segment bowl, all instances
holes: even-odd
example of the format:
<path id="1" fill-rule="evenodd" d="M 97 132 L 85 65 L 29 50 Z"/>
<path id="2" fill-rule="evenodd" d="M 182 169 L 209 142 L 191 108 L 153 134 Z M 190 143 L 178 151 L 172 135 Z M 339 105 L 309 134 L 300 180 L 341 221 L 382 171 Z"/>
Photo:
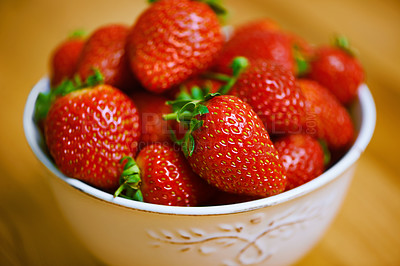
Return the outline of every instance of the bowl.
<path id="1" fill-rule="evenodd" d="M 38 127 L 33 120 L 34 105 L 38 94 L 49 90 L 49 78 L 43 78 L 33 88 L 28 97 L 25 108 L 23 121 L 26 138 L 34 154 L 43 166 L 43 174 L 47 176 L 51 187 L 62 211 L 77 235 L 94 255 L 109 265 L 286 265 L 294 263 L 309 251 L 323 235 L 339 210 L 354 173 L 358 159 L 366 148 L 373 134 L 375 126 L 376 114 L 374 102 L 368 87 L 364 84 L 359 87 L 358 100 L 351 106 L 351 112 L 358 134 L 356 141 L 349 151 L 333 166 L 317 178 L 301 186 L 277 195 L 262 199 L 237 204 L 203 207 L 180 207 L 156 205 L 119 198 L 90 186 L 78 180 L 67 177 L 59 171 L 46 150 L 44 140 Z"/>

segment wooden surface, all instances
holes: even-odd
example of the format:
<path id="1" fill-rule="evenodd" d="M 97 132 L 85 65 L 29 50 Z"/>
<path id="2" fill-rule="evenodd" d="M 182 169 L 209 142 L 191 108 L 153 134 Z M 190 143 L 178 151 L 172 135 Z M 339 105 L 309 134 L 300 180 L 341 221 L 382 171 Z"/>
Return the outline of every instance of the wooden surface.
<path id="1" fill-rule="evenodd" d="M 231 11 L 231 23 L 238 23 L 257 17 L 270 17 L 277 20 L 284 28 L 294 31 L 314 43 L 328 43 L 334 33 L 342 33 L 348 36 L 358 51 L 367 73 L 367 81 L 376 100 L 378 119 L 374 138 L 361 160 L 349 193 L 339 214 L 326 234 L 316 247 L 300 261 L 297 265 L 400 265 L 400 165 L 399 160 L 400 100 L 400 3 L 396 0 L 336 0 L 325 1 L 305 0 L 301 1 L 281 0 L 225 0 Z M 79 27 L 90 31 L 103 24 L 114 22 L 132 23 L 146 5 L 144 0 L 68 0 L 0 0 L 0 180 L 0 265 L 102 265 L 82 245 L 72 233 L 55 202 L 46 181 L 40 174 L 40 165 L 29 149 L 23 134 L 22 117 L 25 100 L 33 84 L 48 72 L 48 57 L 52 48 L 69 33 Z"/>

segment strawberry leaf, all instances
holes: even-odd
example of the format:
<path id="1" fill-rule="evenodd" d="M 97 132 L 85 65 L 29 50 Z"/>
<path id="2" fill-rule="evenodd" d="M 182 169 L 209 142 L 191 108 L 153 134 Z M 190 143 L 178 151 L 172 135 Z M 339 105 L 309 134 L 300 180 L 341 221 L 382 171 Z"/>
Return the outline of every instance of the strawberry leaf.
<path id="1" fill-rule="evenodd" d="M 93 70 L 94 74 L 88 77 L 86 81 L 86 87 L 92 87 L 97 85 L 100 84 L 104 83 L 104 78 L 99 69 L 95 68 Z"/>
<path id="2" fill-rule="evenodd" d="M 93 87 L 99 84 L 104 83 L 104 77 L 98 69 L 93 69 L 94 74 L 91 76 L 89 76 L 85 82 L 82 82 L 79 76 L 77 75 L 72 79 L 66 79 L 58 86 L 46 93 L 41 93 L 39 94 L 35 104 L 35 110 L 34 117 L 35 121 L 41 121 L 46 117 L 49 110 L 53 102 L 57 97 L 64 96 L 74 91 L 80 90 L 89 87 Z"/>
<path id="3" fill-rule="evenodd" d="M 200 0 L 198 1 L 203 2 L 209 5 L 212 10 L 219 16 L 223 16 L 227 15 L 228 12 L 227 12 L 226 8 L 223 7 L 220 0 Z"/>
<path id="4" fill-rule="evenodd" d="M 335 46 L 346 52 L 348 54 L 353 57 L 356 56 L 356 51 L 351 47 L 349 42 L 347 38 L 345 36 L 341 35 L 337 35 L 334 39 L 334 46 Z"/>
<path id="5" fill-rule="evenodd" d="M 120 163 L 123 164 L 126 160 L 126 162 L 123 168 L 123 171 L 120 178 L 120 184 L 119 188 L 115 191 L 114 196 L 115 197 L 121 196 L 122 197 L 139 201 L 143 201 L 143 197 L 140 191 L 141 178 L 140 175 L 140 170 L 133 158 L 129 156 L 126 156 L 121 159 Z"/>
<path id="6" fill-rule="evenodd" d="M 200 100 L 204 99 L 204 93 L 202 89 L 197 86 L 195 86 L 191 88 L 191 94 L 192 98 L 196 100 Z"/>
<path id="7" fill-rule="evenodd" d="M 300 77 L 304 76 L 309 72 L 310 68 L 310 67 L 307 61 L 304 57 L 300 50 L 300 49 L 296 44 L 293 48 L 293 52 L 296 63 L 297 69 L 297 76 Z"/>
<path id="8" fill-rule="evenodd" d="M 329 164 L 331 160 L 331 154 L 328 148 L 328 146 L 325 140 L 321 139 L 319 139 L 319 143 L 323 151 L 324 157 L 324 164 L 325 166 L 329 165 Z"/>
<path id="9" fill-rule="evenodd" d="M 43 119 L 47 116 L 48 111 L 49 111 L 52 100 L 53 95 L 50 93 L 40 93 L 36 99 L 34 117 L 35 121 L 39 121 Z"/>
<path id="10" fill-rule="evenodd" d="M 200 104 L 198 104 L 195 109 L 194 111 L 194 115 L 203 115 L 207 113 L 209 113 L 209 112 L 208 108 L 204 105 Z"/>
<path id="11" fill-rule="evenodd" d="M 82 29 L 78 29 L 74 31 L 69 35 L 69 39 L 79 39 L 84 37 L 88 34 L 87 33 L 85 30 Z"/>

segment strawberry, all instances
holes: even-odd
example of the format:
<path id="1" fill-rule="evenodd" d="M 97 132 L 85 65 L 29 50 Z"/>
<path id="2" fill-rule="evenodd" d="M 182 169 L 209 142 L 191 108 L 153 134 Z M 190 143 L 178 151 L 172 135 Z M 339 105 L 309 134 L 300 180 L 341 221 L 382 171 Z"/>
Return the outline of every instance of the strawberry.
<path id="1" fill-rule="evenodd" d="M 279 139 L 274 142 L 275 147 L 279 154 L 283 165 L 284 165 L 287 175 L 287 183 L 286 190 L 288 190 L 299 186 L 313 179 L 323 173 L 324 169 L 324 160 L 325 158 L 323 149 L 317 140 L 309 135 L 303 134 L 297 134 L 293 135 L 288 135 Z"/>
<path id="2" fill-rule="evenodd" d="M 130 98 L 117 89 L 108 85 L 100 84 L 92 87 L 84 85 L 78 90 L 56 97 L 51 106 L 44 121 L 44 131 L 47 147 L 58 168 L 67 176 L 81 180 L 98 188 L 108 191 L 116 189 L 119 184 L 119 177 L 122 171 L 119 166 L 119 161 L 124 156 L 132 156 L 136 154 L 140 133 L 138 111 Z"/>
<path id="3" fill-rule="evenodd" d="M 265 127 L 270 134 L 295 133 L 301 132 L 301 128 L 305 121 L 305 99 L 300 89 L 295 82 L 295 78 L 291 72 L 275 62 L 262 60 L 255 60 L 241 75 L 233 86 L 230 93 L 240 98 L 251 106 L 263 122 Z"/>
<path id="4" fill-rule="evenodd" d="M 126 41 L 129 30 L 128 26 L 117 24 L 111 24 L 99 28 L 91 34 L 84 47 L 77 67 L 77 74 L 84 80 L 89 76 L 93 74 L 93 69 L 98 69 L 104 76 L 104 82 L 112 86 L 129 91 L 137 86 L 129 67 L 128 58 L 125 49 Z"/>
<path id="5" fill-rule="evenodd" d="M 172 145 L 158 143 L 147 146 L 141 150 L 136 158 L 136 163 L 131 157 L 125 167 L 125 171 L 121 177 L 121 185 L 114 195 L 119 195 L 133 199 L 139 200 L 143 199 L 144 202 L 164 205 L 177 206 L 197 206 L 206 201 L 214 193 L 214 189 L 192 171 L 188 163 L 182 153 L 171 146 Z"/>
<path id="6" fill-rule="evenodd" d="M 234 57 L 241 56 L 245 57 L 249 60 L 250 64 L 259 59 L 273 61 L 281 65 L 293 73 L 296 73 L 295 57 L 294 59 L 292 40 L 288 35 L 283 32 L 276 30 L 271 30 L 264 28 L 261 26 L 257 27 L 253 26 L 254 27 L 246 30 L 239 30 L 239 32 L 233 35 L 231 39 L 224 45 L 213 67 L 216 71 L 228 74 L 232 72 L 229 68 L 229 64 Z"/>
<path id="7" fill-rule="evenodd" d="M 75 73 L 78 61 L 83 47 L 85 43 L 85 39 L 81 31 L 77 31 L 66 40 L 65 40 L 56 47 L 51 56 L 50 61 L 50 75 L 51 87 L 54 88 L 60 84 L 63 80 L 67 79 L 72 78 Z"/>
<path id="8" fill-rule="evenodd" d="M 225 95 L 221 96 L 209 95 L 202 101 L 190 101 L 175 113 L 177 120 L 189 123 L 190 128 L 181 142 L 185 154 L 193 170 L 209 183 L 223 191 L 231 193 L 262 197 L 278 194 L 285 189 L 286 181 L 285 172 L 278 155 L 261 121 L 250 106 L 235 96 Z M 173 118 L 172 114 L 165 119 Z"/>
<path id="9" fill-rule="evenodd" d="M 355 133 L 353 123 L 349 114 L 347 111 L 330 91 L 315 81 L 304 79 L 298 79 L 297 83 L 301 89 L 306 99 L 306 122 L 303 131 L 306 133 L 318 138 L 324 139 L 330 149 L 337 150 L 343 150 L 348 148 L 353 142 Z"/>
<path id="10" fill-rule="evenodd" d="M 131 69 L 144 87 L 153 92 L 162 92 L 176 85 L 208 68 L 221 48 L 223 43 L 223 39 L 219 22 L 217 17 L 213 10 L 206 4 L 199 1 L 181 0 L 161 0 L 154 3 L 139 17 L 131 31 L 128 40 L 127 47 L 129 55 Z"/>
<path id="11" fill-rule="evenodd" d="M 248 34 L 250 33 L 248 32 L 265 31 L 263 32 L 273 31 L 282 32 L 282 30 L 279 24 L 275 21 L 271 19 L 267 18 L 264 18 L 260 19 L 256 19 L 238 26 L 234 28 L 234 35 L 237 36 L 243 35 L 244 36 Z"/>
<path id="12" fill-rule="evenodd" d="M 360 63 L 348 47 L 347 41 L 343 39 L 337 39 L 337 46 L 323 46 L 318 48 L 314 57 L 310 63 L 310 69 L 309 78 L 315 80 L 328 89 L 338 98 L 341 103 L 346 105 L 352 102 L 357 96 L 359 86 L 361 85 L 364 80 L 364 72 Z"/>
<path id="13" fill-rule="evenodd" d="M 163 143 L 170 142 L 170 136 L 168 122 L 162 119 L 162 115 L 170 113 L 172 110 L 170 106 L 166 104 L 167 98 L 161 96 L 144 91 L 134 93 L 130 96 L 133 101 L 138 109 L 141 119 L 141 130 L 142 128 L 141 139 L 139 145 L 139 150 L 146 146 L 153 143 Z"/>

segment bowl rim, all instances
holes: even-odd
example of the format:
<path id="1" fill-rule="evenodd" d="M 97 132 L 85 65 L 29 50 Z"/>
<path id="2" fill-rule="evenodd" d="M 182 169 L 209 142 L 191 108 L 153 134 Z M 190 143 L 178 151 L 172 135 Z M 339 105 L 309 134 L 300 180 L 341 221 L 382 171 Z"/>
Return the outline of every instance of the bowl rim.
<path id="1" fill-rule="evenodd" d="M 39 161 L 53 174 L 77 190 L 100 200 L 123 207 L 134 210 L 166 214 L 181 215 L 196 215 L 200 216 L 213 215 L 220 215 L 246 212 L 279 204 L 300 197 L 317 189 L 332 181 L 339 176 L 354 164 L 367 147 L 373 135 L 376 122 L 376 110 L 374 101 L 370 91 L 366 84 L 362 84 L 358 91 L 358 98 L 360 106 L 360 113 L 361 119 L 359 133 L 353 145 L 339 161 L 318 177 L 300 186 L 276 195 L 261 199 L 241 203 L 213 206 L 189 207 L 167 206 L 135 201 L 119 197 L 114 198 L 112 194 L 103 191 L 78 180 L 66 176 L 58 170 L 52 161 L 40 147 L 37 138 L 40 134 L 33 118 L 34 108 L 38 94 L 49 90 L 49 81 L 48 77 L 44 77 L 35 84 L 29 94 L 25 105 L 23 117 L 23 124 L 25 136 L 31 149 Z"/>

